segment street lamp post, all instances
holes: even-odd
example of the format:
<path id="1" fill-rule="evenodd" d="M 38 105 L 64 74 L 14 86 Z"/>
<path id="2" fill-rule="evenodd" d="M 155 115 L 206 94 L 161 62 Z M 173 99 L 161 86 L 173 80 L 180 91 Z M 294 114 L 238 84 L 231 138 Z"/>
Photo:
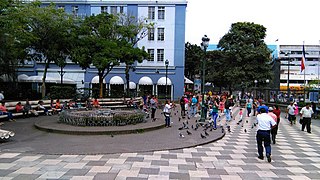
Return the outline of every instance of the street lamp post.
<path id="1" fill-rule="evenodd" d="M 167 58 L 165 62 L 166 70 L 166 77 L 165 90 L 165 98 L 167 101 L 167 79 L 168 69 L 169 61 Z"/>
<path id="2" fill-rule="evenodd" d="M 287 83 L 287 92 L 288 100 L 290 100 L 290 89 L 289 85 L 290 73 L 290 52 L 289 51 L 285 53 L 285 56 L 289 57 L 288 58 L 288 62 L 287 66 L 288 64 L 288 68 Z"/>
<path id="3" fill-rule="evenodd" d="M 62 69 L 59 71 L 58 72 L 60 76 L 61 80 L 61 82 L 59 83 L 63 84 L 63 77 L 66 71 L 63 71 L 63 66 L 59 67 Z"/>
<path id="4" fill-rule="evenodd" d="M 256 80 L 254 80 L 255 86 L 255 93 L 254 98 L 258 99 L 257 98 L 257 85 L 258 81 Z"/>
<path id="5" fill-rule="evenodd" d="M 202 90 L 201 88 L 202 92 L 202 93 L 201 114 L 200 122 L 204 123 L 206 118 L 205 109 L 205 101 L 204 97 L 205 89 L 205 57 L 204 57 L 202 61 Z M 202 41 L 201 45 L 202 49 L 203 47 L 204 53 L 206 57 L 206 52 L 207 48 L 209 45 L 210 38 L 207 37 L 207 35 L 204 35 L 204 37 L 202 37 Z"/>
<path id="6" fill-rule="evenodd" d="M 268 79 L 266 79 L 266 85 L 267 83 L 266 90 L 266 98 L 265 99 L 268 104 L 269 100 L 269 84 L 270 80 Z"/>

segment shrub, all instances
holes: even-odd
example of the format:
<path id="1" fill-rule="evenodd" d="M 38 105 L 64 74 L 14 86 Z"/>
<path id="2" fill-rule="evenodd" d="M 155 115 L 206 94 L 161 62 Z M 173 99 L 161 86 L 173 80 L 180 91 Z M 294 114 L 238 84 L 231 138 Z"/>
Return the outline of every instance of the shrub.
<path id="1" fill-rule="evenodd" d="M 75 87 L 65 86 L 52 86 L 50 89 L 50 98 L 53 99 L 63 99 L 74 98 L 72 97 L 76 96 L 76 89 Z"/>

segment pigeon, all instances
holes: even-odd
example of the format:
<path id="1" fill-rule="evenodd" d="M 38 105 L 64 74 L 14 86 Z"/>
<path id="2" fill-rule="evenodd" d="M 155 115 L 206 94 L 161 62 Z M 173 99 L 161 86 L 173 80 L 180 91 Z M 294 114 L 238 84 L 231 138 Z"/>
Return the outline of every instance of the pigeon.
<path id="1" fill-rule="evenodd" d="M 248 123 L 248 120 L 246 120 L 246 123 Z"/>
<path id="2" fill-rule="evenodd" d="M 189 119 L 190 119 L 189 115 L 188 118 Z"/>
<path id="3" fill-rule="evenodd" d="M 183 124 L 184 128 L 186 125 L 184 121 Z"/>
<path id="4" fill-rule="evenodd" d="M 180 132 L 179 131 L 179 136 L 180 138 L 184 138 L 184 135 Z"/>
<path id="5" fill-rule="evenodd" d="M 222 128 L 221 132 L 224 133 L 224 128 Z"/>
<path id="6" fill-rule="evenodd" d="M 180 130 L 181 130 L 185 127 L 181 127 L 179 128 L 177 129 Z"/>
<path id="7" fill-rule="evenodd" d="M 241 123 L 237 122 L 237 126 L 238 125 Z"/>
<path id="8" fill-rule="evenodd" d="M 245 128 L 244 130 L 245 134 L 247 131 Z"/>
<path id="9" fill-rule="evenodd" d="M 254 128 L 253 124 L 251 128 L 253 129 Z"/>
<path id="10" fill-rule="evenodd" d="M 210 135 L 206 132 L 208 131 L 205 131 L 205 135 L 208 136 Z"/>
<path id="11" fill-rule="evenodd" d="M 231 132 L 230 126 L 227 126 L 228 132 Z"/>
<path id="12" fill-rule="evenodd" d="M 206 136 L 204 136 L 201 132 L 200 134 L 201 138 L 206 138 Z"/>
<path id="13" fill-rule="evenodd" d="M 252 124 L 255 126 L 256 126 L 256 123 Z"/>
<path id="14" fill-rule="evenodd" d="M 177 112 L 178 114 L 178 109 Z"/>
<path id="15" fill-rule="evenodd" d="M 214 130 L 212 129 L 214 128 L 210 128 L 210 131 Z"/>
<path id="16" fill-rule="evenodd" d="M 111 133 L 111 137 L 114 137 L 113 133 L 112 135 Z"/>
<path id="17" fill-rule="evenodd" d="M 176 113 L 173 114 L 176 115 Z"/>
<path id="18" fill-rule="evenodd" d="M 183 127 L 186 129 L 189 129 L 189 127 L 187 126 Z"/>
<path id="19" fill-rule="evenodd" d="M 188 131 L 186 131 L 188 135 L 192 135 L 192 133 L 191 132 L 187 130 Z"/>
<path id="20" fill-rule="evenodd" d="M 186 124 L 188 124 L 188 121 L 186 121 Z"/>
<path id="21" fill-rule="evenodd" d="M 181 118 L 180 116 L 179 119 L 179 123 L 181 119 Z"/>
<path id="22" fill-rule="evenodd" d="M 196 130 L 198 129 L 198 126 L 197 126 L 193 129 Z"/>
<path id="23" fill-rule="evenodd" d="M 196 120 L 195 122 L 197 123 L 199 121 Z"/>
<path id="24" fill-rule="evenodd" d="M 191 124 L 191 128 L 194 129 L 194 126 L 192 125 Z"/>

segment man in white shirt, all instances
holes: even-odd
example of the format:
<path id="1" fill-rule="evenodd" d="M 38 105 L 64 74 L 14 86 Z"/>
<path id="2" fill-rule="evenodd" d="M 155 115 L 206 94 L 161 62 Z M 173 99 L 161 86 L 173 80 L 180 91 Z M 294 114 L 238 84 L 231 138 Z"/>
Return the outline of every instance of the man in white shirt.
<path id="1" fill-rule="evenodd" d="M 164 108 L 163 111 L 165 118 L 165 125 L 167 128 L 172 126 L 169 124 L 171 123 L 170 120 L 171 106 L 168 100 L 167 100 Z"/>
<path id="2" fill-rule="evenodd" d="M 271 162 L 271 145 L 270 132 L 271 128 L 275 127 L 276 123 L 271 116 L 266 113 L 266 109 L 264 108 L 263 107 L 260 111 L 261 114 L 258 114 L 256 119 L 258 126 L 256 138 L 257 142 L 258 150 L 258 154 L 259 154 L 258 158 L 263 160 L 264 159 L 263 152 L 263 148 L 262 143 L 264 140 L 265 151 L 266 149 L 266 155 L 268 162 Z"/>
<path id="3" fill-rule="evenodd" d="M 311 133 L 311 118 L 313 113 L 314 113 L 308 102 L 306 105 L 306 106 L 301 109 L 300 114 L 300 122 L 302 125 L 302 131 L 304 131 L 305 127 L 306 125 L 307 127 L 307 132 L 310 133 Z"/>
<path id="4" fill-rule="evenodd" d="M 289 104 L 287 107 L 288 120 L 290 121 L 290 125 L 293 125 L 293 121 L 294 122 L 296 118 L 294 113 L 295 109 L 295 105 L 294 107 L 293 102 L 290 102 L 290 106 Z"/>

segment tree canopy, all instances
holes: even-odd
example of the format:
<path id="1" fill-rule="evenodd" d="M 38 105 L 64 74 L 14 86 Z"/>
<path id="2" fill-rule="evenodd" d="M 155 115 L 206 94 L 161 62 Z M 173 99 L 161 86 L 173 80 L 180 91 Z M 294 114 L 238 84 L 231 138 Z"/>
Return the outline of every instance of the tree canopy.
<path id="1" fill-rule="evenodd" d="M 23 9 L 22 7 L 21 12 L 24 16 L 24 21 L 26 22 L 29 29 L 28 33 L 31 38 L 29 49 L 30 49 L 29 53 L 33 60 L 41 61 L 45 64 L 43 77 L 42 82 L 42 97 L 46 96 L 45 95 L 45 82 L 47 70 L 51 62 L 58 62 L 62 59 L 66 59 L 70 53 L 70 44 L 71 30 L 74 24 L 73 18 L 62 10 L 56 8 L 54 4 L 44 7 L 40 7 L 41 3 L 39 2 L 28 3 Z"/>
<path id="2" fill-rule="evenodd" d="M 254 84 L 254 80 L 257 80 L 261 82 L 265 82 L 265 80 L 271 78 L 271 67 L 270 63 L 271 59 L 270 55 L 271 53 L 264 41 L 264 39 L 266 36 L 266 28 L 262 25 L 246 22 L 233 23 L 228 33 L 223 36 L 220 40 L 218 44 L 218 48 L 224 53 L 224 73 L 230 89 L 234 87 L 234 85 L 238 85 L 242 84 L 243 88 L 253 86 Z"/>

